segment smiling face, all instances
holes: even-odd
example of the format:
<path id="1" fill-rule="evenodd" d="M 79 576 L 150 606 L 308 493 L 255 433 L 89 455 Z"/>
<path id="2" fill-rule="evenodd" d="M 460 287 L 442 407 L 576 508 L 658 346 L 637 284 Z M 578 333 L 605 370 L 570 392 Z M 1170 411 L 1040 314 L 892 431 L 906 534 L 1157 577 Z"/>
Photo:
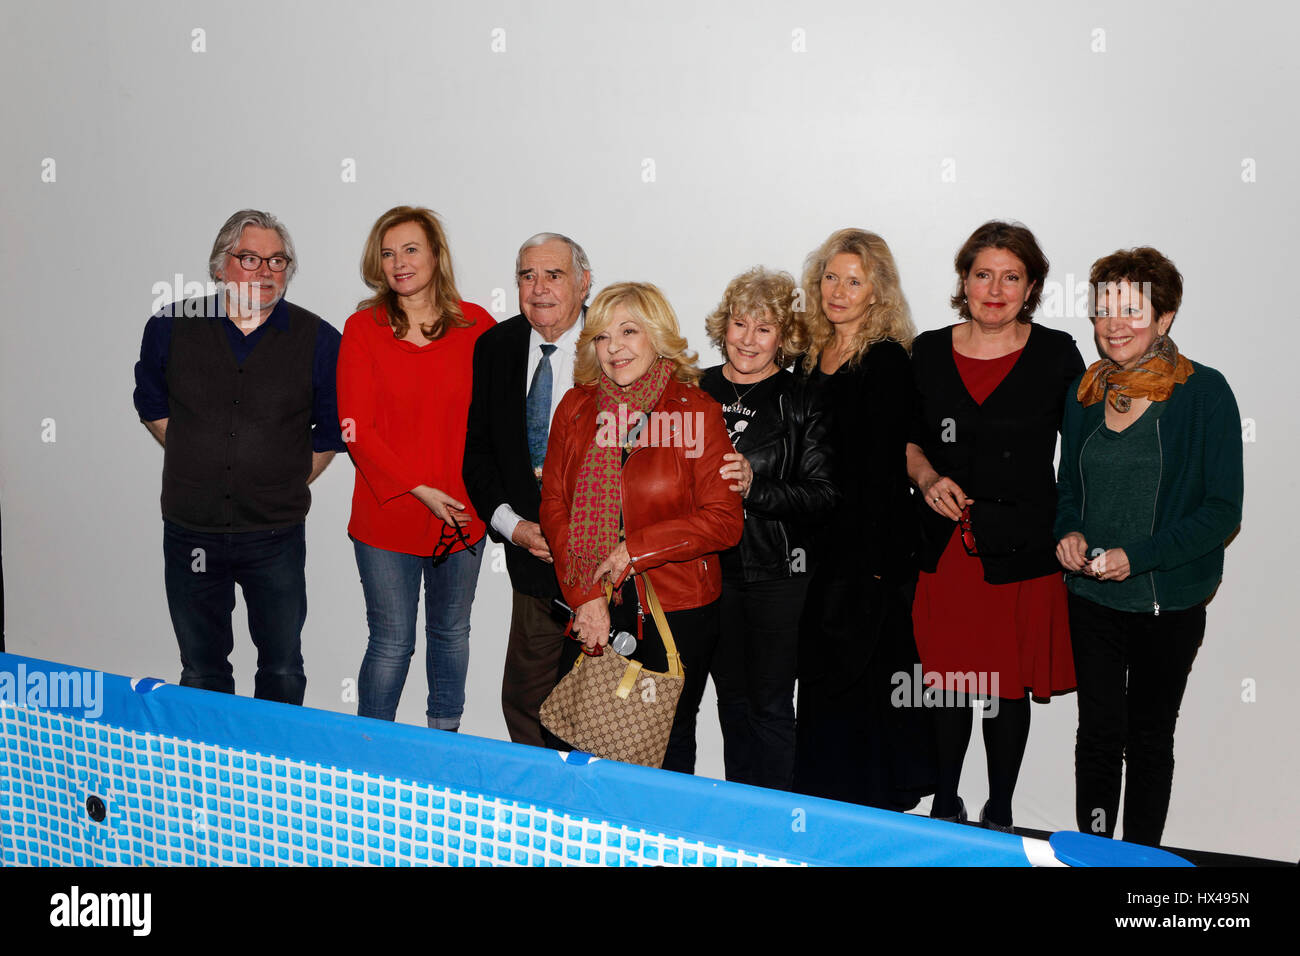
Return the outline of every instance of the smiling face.
<path id="1" fill-rule="evenodd" d="M 963 288 L 973 321 L 987 330 L 995 330 L 1017 321 L 1034 283 L 1027 280 L 1025 265 L 1015 254 L 1005 249 L 990 247 L 982 250 L 977 254 L 964 281 Z"/>
<path id="2" fill-rule="evenodd" d="M 405 222 L 394 226 L 385 233 L 381 241 L 380 260 L 388 286 L 401 297 L 431 296 L 436 277 L 437 259 L 423 228 L 417 222 Z"/>
<path id="3" fill-rule="evenodd" d="M 579 316 L 590 283 L 590 273 L 574 271 L 572 254 L 565 241 L 551 240 L 540 245 L 525 249 L 520 258 L 520 267 L 517 277 L 520 308 L 531 326 L 548 342 L 553 342 L 573 325 Z"/>
<path id="4" fill-rule="evenodd" d="M 273 273 L 265 260 L 273 255 L 288 256 L 277 230 L 250 225 L 243 229 L 238 240 L 225 258 L 218 278 L 227 283 L 236 283 L 239 315 L 270 310 L 283 295 L 287 284 L 288 271 Z M 246 253 L 264 257 L 255 269 L 245 269 L 238 258 Z"/>
<path id="5" fill-rule="evenodd" d="M 654 363 L 657 355 L 643 326 L 627 309 L 620 305 L 611 308 L 609 325 L 594 337 L 593 342 L 597 359 L 604 374 L 621 388 L 626 388 L 642 377 Z"/>
<path id="6" fill-rule="evenodd" d="M 757 317 L 746 315 L 733 315 L 727 325 L 724 338 L 725 356 L 735 376 L 734 380 L 741 383 L 757 381 L 773 373 L 776 369 L 776 356 L 781 344 L 781 337 L 777 324 L 764 314 Z"/>
<path id="7" fill-rule="evenodd" d="M 1174 317 L 1172 311 L 1156 318 L 1152 305 L 1142 294 L 1140 285 L 1123 280 L 1117 283 L 1108 283 L 1103 290 L 1099 290 L 1093 319 L 1095 339 L 1099 353 L 1125 369 L 1134 368 L 1159 338 L 1167 333 Z"/>
<path id="8" fill-rule="evenodd" d="M 827 318 L 840 334 L 851 334 L 864 322 L 868 307 L 876 302 L 874 289 L 858 256 L 848 252 L 842 252 L 830 258 L 823 270 L 820 289 L 823 310 Z"/>

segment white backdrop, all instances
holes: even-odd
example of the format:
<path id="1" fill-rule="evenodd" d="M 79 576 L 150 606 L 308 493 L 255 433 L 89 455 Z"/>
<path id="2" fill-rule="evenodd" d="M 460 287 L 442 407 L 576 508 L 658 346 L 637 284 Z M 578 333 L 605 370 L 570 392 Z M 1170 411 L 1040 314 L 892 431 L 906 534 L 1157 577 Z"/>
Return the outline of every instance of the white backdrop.
<path id="1" fill-rule="evenodd" d="M 596 282 L 652 280 L 666 291 L 706 366 L 720 360 L 703 339 L 703 321 L 731 277 L 758 262 L 792 271 L 835 227 L 868 227 L 890 241 L 920 330 L 949 324 L 953 252 L 986 218 L 1017 218 L 1033 228 L 1053 264 L 1043 323 L 1071 331 L 1089 362 L 1096 354 L 1073 293 L 1094 259 L 1117 248 L 1152 243 L 1177 262 L 1187 286 L 1174 336 L 1185 353 L 1224 372 L 1247 419 L 1245 514 L 1183 703 L 1167 843 L 1293 860 L 1298 856 L 1294 598 L 1295 400 L 1296 311 L 1288 292 L 1300 248 L 1297 238 L 1295 8 L 1273 3 L 818 2 L 492 3 L 193 2 L 72 3 L 6 4 L 1 60 L 4 208 L 0 271 L 7 314 L 0 326 L 0 492 L 10 651 L 128 674 L 178 678 L 178 657 L 164 598 L 158 502 L 162 454 L 131 408 L 132 368 L 159 284 L 206 279 L 206 253 L 227 214 L 246 205 L 275 212 L 293 232 L 301 266 L 288 297 L 341 326 L 364 292 L 357 265 L 373 219 L 395 203 L 428 204 L 445 219 L 462 294 L 504 318 L 518 311 L 511 278 L 517 244 L 541 229 L 571 234 L 590 252 Z M 346 528 L 354 469 L 339 458 L 316 484 L 308 528 L 307 704 L 344 712 L 365 644 L 364 605 Z M 1073 699 L 1037 707 L 1015 807 L 1018 825 L 1073 828 Z M 510 595 L 502 561 L 488 553 L 475 604 L 465 732 L 505 738 L 498 694 Z M 701 773 L 721 776 L 721 746 L 710 694 L 700 727 Z M 982 744 L 974 734 L 961 792 L 977 808 L 985 796 Z M 422 637 L 398 719 L 423 723 Z M 254 660 L 238 608 L 236 678 L 249 694 Z"/>

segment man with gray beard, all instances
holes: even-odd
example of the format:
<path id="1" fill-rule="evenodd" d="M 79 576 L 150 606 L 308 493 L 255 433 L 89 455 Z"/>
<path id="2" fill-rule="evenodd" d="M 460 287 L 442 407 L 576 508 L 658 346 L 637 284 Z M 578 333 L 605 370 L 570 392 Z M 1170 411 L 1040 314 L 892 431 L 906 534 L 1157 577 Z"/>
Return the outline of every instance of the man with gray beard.
<path id="1" fill-rule="evenodd" d="M 141 421 L 164 448 L 162 495 L 166 592 L 182 661 L 181 685 L 234 694 L 232 614 L 237 583 L 247 605 L 249 633 L 258 650 L 255 697 L 301 705 L 306 685 L 300 639 L 307 612 L 305 581 L 305 520 L 311 498 L 308 486 L 344 447 L 337 417 L 335 374 L 340 336 L 326 321 L 282 298 L 296 267 L 292 241 L 285 227 L 271 214 L 247 208 L 232 215 L 219 231 L 209 259 L 209 275 L 218 285 L 217 295 L 170 304 L 147 321 L 133 398 Z"/>

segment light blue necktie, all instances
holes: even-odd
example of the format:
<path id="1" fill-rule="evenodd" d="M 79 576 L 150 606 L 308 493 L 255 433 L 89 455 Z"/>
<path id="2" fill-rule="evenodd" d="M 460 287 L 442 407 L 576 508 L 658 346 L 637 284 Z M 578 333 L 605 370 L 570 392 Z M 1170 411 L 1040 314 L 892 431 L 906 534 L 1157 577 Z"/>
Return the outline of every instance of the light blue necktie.
<path id="1" fill-rule="evenodd" d="M 542 355 L 533 376 L 526 399 L 526 417 L 529 452 L 534 472 L 540 484 L 541 469 L 546 452 L 551 411 L 552 381 L 553 377 L 550 357 L 557 347 L 552 344 L 540 344 Z"/>

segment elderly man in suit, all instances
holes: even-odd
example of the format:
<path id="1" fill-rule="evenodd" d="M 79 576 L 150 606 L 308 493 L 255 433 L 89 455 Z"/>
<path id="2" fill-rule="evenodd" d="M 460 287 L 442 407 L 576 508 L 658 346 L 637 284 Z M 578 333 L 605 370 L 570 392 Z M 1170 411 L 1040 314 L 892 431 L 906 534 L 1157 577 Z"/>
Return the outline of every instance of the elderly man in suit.
<path id="1" fill-rule="evenodd" d="M 473 362 L 473 389 L 464 459 L 464 480 L 476 512 L 490 518 L 490 536 L 506 544 L 506 561 L 513 591 L 512 615 L 502 687 L 503 712 L 512 741 L 539 746 L 556 745 L 539 724 L 538 709 L 557 682 L 565 649 L 563 627 L 551 613 L 552 602 L 559 594 L 551 553 L 538 522 L 542 466 L 552 417 L 564 393 L 572 386 L 576 346 L 591 279 L 589 260 L 580 245 L 559 233 L 539 233 L 522 244 L 515 265 L 521 313 L 489 330 L 476 343 Z"/>

